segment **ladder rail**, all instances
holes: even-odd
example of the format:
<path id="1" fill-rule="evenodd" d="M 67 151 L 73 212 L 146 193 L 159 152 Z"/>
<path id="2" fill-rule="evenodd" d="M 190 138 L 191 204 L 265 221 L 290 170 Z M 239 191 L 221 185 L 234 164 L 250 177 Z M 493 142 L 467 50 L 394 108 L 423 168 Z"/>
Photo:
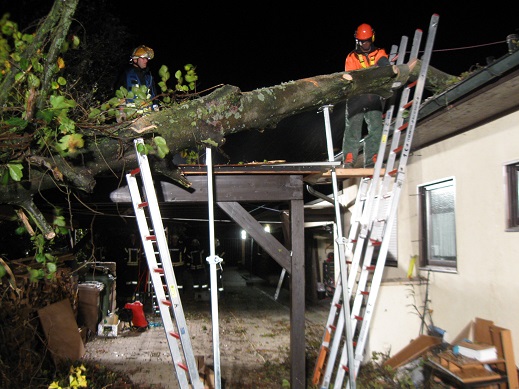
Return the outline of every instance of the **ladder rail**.
<path id="1" fill-rule="evenodd" d="M 218 296 L 217 275 L 217 265 L 221 264 L 222 259 L 216 255 L 215 244 L 214 219 L 214 206 L 213 183 L 212 154 L 212 148 L 206 147 L 206 158 L 208 190 L 209 233 L 210 243 L 210 256 L 206 259 L 209 264 L 210 272 L 211 303 L 212 323 L 213 347 L 214 371 L 215 375 L 214 379 L 215 389 L 220 389 L 221 387 L 220 349 L 219 328 Z"/>
<path id="2" fill-rule="evenodd" d="M 332 167 L 331 173 L 332 177 L 332 183 L 334 195 L 334 200 L 335 218 L 338 238 L 336 239 L 339 246 L 339 262 L 341 281 L 343 285 L 347 284 L 348 271 L 345 254 L 345 246 L 346 242 L 343 235 L 341 209 L 338 194 L 338 182 L 335 167 Z M 348 320 L 350 316 L 348 288 L 341 288 L 343 302 L 341 312 L 344 316 L 345 326 L 345 333 L 347 349 L 347 352 L 352 358 L 354 354 L 352 334 L 350 321 Z M 325 121 L 325 127 L 329 162 L 334 162 L 333 146 L 330 123 L 330 105 L 324 105 L 323 110 Z M 350 382 L 352 389 L 355 389 L 355 382 L 354 377 L 351 377 Z M 353 362 L 350 367 L 351 368 L 355 367 L 354 366 Z"/>
<path id="3" fill-rule="evenodd" d="M 190 337 L 178 289 L 165 234 L 152 175 L 147 156 L 140 153 L 139 148 L 145 145 L 142 138 L 134 139 L 134 144 L 139 168 L 127 175 L 129 186 L 133 186 L 132 200 L 136 214 L 140 214 L 138 221 L 144 248 L 149 247 L 145 252 L 156 295 L 163 298 L 158 302 L 166 334 L 172 357 L 177 358 L 176 352 L 178 348 L 177 338 L 181 342 L 185 363 L 181 365 L 175 364 L 179 383 L 184 384 L 183 378 L 187 369 L 192 387 L 199 389 L 203 388 L 198 371 L 198 367 L 194 356 Z M 146 201 L 139 204 L 135 203 L 134 199 L 140 199 L 140 192 L 135 177 L 135 173 L 140 173 L 143 184 Z M 144 212 L 145 207 L 148 210 L 153 228 L 154 236 L 151 236 Z M 158 267 L 153 242 L 157 244 L 158 250 L 161 260 L 161 268 Z M 174 316 L 177 332 L 173 331 L 172 312 Z M 156 276 L 162 272 L 164 276 L 164 283 L 161 276 Z M 171 330 L 166 332 L 166 323 Z M 166 298 L 165 291 L 168 292 L 169 299 Z"/>
<path id="4" fill-rule="evenodd" d="M 348 283 L 348 287 L 351 291 L 352 295 L 355 294 L 351 310 L 351 327 L 354 334 L 359 320 L 360 305 L 364 297 L 365 289 L 367 278 L 371 270 L 371 259 L 361 254 L 374 246 L 370 239 L 370 231 L 372 220 L 376 216 L 379 203 L 381 196 L 378 192 L 381 185 L 380 178 L 380 174 L 390 130 L 394 107 L 394 103 L 387 110 L 378 153 L 377 161 L 375 165 L 374 174 L 370 188 L 366 209 L 363 213 L 362 218 L 362 230 L 359 236 L 359 242 L 355 249 L 355 256 L 357 260 L 352 262 L 357 264 L 357 268 L 350 270 L 350 277 Z M 349 360 L 349 358 L 343 349 L 341 356 L 335 379 L 334 387 L 341 387 L 346 371 L 345 367 Z M 359 265 L 361 269 L 359 278 Z M 356 289 L 352 290 L 354 285 L 356 285 Z M 402 38 L 402 42 L 407 41 Z M 347 370 L 352 372 L 352 369 Z"/>
<path id="5" fill-rule="evenodd" d="M 170 338 L 175 329 L 171 320 L 164 319 L 169 316 L 169 309 L 166 305 L 158 303 L 159 309 L 163 318 L 164 331 L 168 340 L 168 344 L 175 368 L 178 381 L 181 388 L 188 388 L 188 382 L 183 360 L 181 356 L 181 351 L 176 341 L 171 341 Z M 142 202 L 140 198 L 140 194 L 135 176 L 130 173 L 126 176 L 134 208 L 137 221 L 141 236 L 149 235 L 149 231 L 147 224 L 144 208 L 141 206 Z M 158 267 L 156 260 L 147 260 L 150 277 L 151 277 L 154 286 L 162 283 L 161 276 L 155 271 Z M 155 258 L 155 250 L 151 241 L 144 239 L 142 243 L 147 258 Z M 163 288 L 155 288 L 156 295 L 159 302 L 165 300 L 165 293 Z"/>
<path id="6" fill-rule="evenodd" d="M 331 304 L 331 309 L 329 314 L 317 363 L 316 364 L 313 382 L 315 386 L 318 384 L 321 376 L 322 367 L 328 354 L 325 371 L 320 388 L 328 388 L 335 363 L 335 357 L 341 341 L 341 337 L 344 326 L 344 316 L 340 311 L 342 304 L 342 286 L 341 277 L 337 277 L 336 287 Z M 347 253 L 352 253 L 354 242 L 357 234 L 364 203 L 366 198 L 367 191 L 371 181 L 369 178 L 362 178 L 357 191 L 357 195 L 353 213 L 351 219 L 353 223 L 351 224 L 346 247 Z M 338 321 L 334 326 L 335 320 Z M 350 270 L 352 265 L 350 262 Z M 331 341 L 331 347 L 329 346 Z"/>
<path id="7" fill-rule="evenodd" d="M 357 375 L 364 356 L 364 350 L 371 321 L 374 307 L 378 294 L 382 278 L 390 242 L 393 225 L 392 221 L 396 218 L 399 200 L 405 177 L 405 171 L 419 111 L 424 88 L 436 33 L 439 18 L 439 14 L 433 14 L 430 22 L 426 44 L 422 61 L 422 66 L 419 73 L 413 100 L 413 104 L 409 119 L 409 125 L 407 128 L 403 151 L 399 163 L 398 172 L 394 184 L 391 202 L 383 231 L 383 236 L 380 250 L 372 280 L 371 289 L 366 304 L 365 313 L 357 342 L 357 346 L 355 352 L 355 369 L 352 374 Z"/>

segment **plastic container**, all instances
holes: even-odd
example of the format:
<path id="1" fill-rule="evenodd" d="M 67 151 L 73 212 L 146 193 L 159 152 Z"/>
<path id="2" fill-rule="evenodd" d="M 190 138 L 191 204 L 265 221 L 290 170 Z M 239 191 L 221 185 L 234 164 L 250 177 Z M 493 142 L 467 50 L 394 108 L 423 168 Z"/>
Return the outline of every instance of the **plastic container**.
<path id="1" fill-rule="evenodd" d="M 132 326 L 142 328 L 147 328 L 148 326 L 148 321 L 146 320 L 143 308 L 143 304 L 139 301 L 135 301 L 137 302 L 130 303 L 126 303 L 124 307 L 127 309 L 131 309 L 133 314 L 132 322 Z"/>

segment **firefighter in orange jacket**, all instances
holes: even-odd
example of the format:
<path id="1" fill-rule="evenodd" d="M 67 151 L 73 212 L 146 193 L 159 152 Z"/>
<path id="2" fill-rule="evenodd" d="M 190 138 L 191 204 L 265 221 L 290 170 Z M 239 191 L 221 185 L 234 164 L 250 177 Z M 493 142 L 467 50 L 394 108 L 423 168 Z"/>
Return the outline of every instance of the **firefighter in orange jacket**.
<path id="1" fill-rule="evenodd" d="M 345 168 L 354 168 L 359 151 L 364 121 L 367 125 L 367 136 L 363 139 L 364 159 L 364 167 L 373 167 L 376 159 L 383 128 L 382 112 L 383 108 L 383 101 L 380 96 L 373 94 L 367 94 L 352 97 L 346 102 L 345 125 L 342 148 Z M 374 45 L 375 35 L 374 31 L 370 25 L 364 23 L 359 26 L 355 32 L 356 48 L 347 55 L 345 62 L 345 71 L 361 70 L 374 66 L 383 66 L 390 65 L 388 56 L 385 50 Z"/>

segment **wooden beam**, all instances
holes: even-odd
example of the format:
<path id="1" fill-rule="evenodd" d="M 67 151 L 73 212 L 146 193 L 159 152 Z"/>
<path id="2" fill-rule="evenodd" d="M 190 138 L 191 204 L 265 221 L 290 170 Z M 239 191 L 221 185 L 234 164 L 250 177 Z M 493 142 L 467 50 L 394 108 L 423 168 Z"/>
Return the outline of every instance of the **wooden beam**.
<path id="1" fill-rule="evenodd" d="M 217 202 L 217 205 L 224 211 L 254 239 L 273 259 L 290 273 L 291 273 L 291 256 L 289 251 L 275 238 L 264 230 L 263 226 L 255 219 L 237 202 Z"/>
<path id="2" fill-rule="evenodd" d="M 304 389 L 307 387 L 306 382 L 306 370 L 305 361 L 306 357 L 305 318 L 305 252 L 304 248 L 305 244 L 304 239 L 304 204 L 303 200 L 292 200 L 290 203 L 290 227 L 292 248 L 291 275 L 291 303 L 290 312 L 291 316 L 290 321 L 291 325 L 290 344 L 291 372 L 291 389 Z"/>

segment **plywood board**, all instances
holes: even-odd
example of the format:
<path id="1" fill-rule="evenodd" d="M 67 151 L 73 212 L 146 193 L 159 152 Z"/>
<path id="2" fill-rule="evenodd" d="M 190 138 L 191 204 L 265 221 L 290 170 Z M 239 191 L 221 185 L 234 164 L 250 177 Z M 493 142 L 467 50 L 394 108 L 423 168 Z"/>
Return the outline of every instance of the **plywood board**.
<path id="1" fill-rule="evenodd" d="M 395 368 L 406 364 L 422 355 L 431 348 L 439 344 L 441 344 L 442 340 L 441 338 L 425 335 L 421 335 L 414 340 L 408 345 L 399 352 L 392 357 L 387 360 L 384 364 Z"/>
<path id="2" fill-rule="evenodd" d="M 75 361 L 83 357 L 85 353 L 85 349 L 71 305 L 69 300 L 66 299 L 38 310 L 38 314 L 42 325 L 47 342 L 47 346 L 53 357 L 55 364 L 62 362 Z"/>

